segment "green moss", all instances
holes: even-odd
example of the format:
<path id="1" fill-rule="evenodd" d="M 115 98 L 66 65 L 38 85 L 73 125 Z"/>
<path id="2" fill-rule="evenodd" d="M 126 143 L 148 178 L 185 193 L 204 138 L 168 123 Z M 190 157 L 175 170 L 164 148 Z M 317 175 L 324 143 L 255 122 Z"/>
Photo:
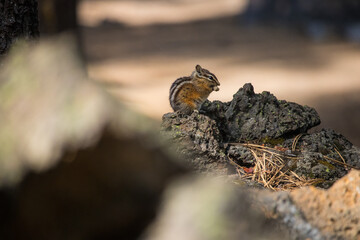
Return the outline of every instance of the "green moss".
<path id="1" fill-rule="evenodd" d="M 280 145 L 286 140 L 283 138 L 272 138 L 266 137 L 262 139 L 261 142 L 266 144 L 270 144 L 274 146 L 276 145 Z"/>
<path id="2" fill-rule="evenodd" d="M 262 108 L 259 115 L 260 115 L 261 118 L 263 115 L 263 109 Z"/>
<path id="3" fill-rule="evenodd" d="M 216 105 L 218 111 L 220 111 L 220 104 L 218 102 Z"/>
<path id="4" fill-rule="evenodd" d="M 316 182 L 315 181 L 312 185 L 316 187 L 321 186 L 321 184 L 322 184 L 326 181 L 323 179 L 317 179 Z"/>
<path id="5" fill-rule="evenodd" d="M 333 165 L 324 160 L 318 160 L 319 163 L 327 167 L 327 168 L 326 172 L 330 172 L 330 170 L 333 170 L 337 168 Z"/>

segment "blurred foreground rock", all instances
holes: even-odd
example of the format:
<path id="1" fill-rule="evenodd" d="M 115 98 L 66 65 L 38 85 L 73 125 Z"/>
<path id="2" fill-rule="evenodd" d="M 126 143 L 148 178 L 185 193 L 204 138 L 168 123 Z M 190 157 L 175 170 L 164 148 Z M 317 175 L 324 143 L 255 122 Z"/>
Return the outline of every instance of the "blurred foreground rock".
<path id="1" fill-rule="evenodd" d="M 318 189 L 314 187 L 308 187 L 295 190 L 291 192 L 271 192 L 266 193 L 258 191 L 254 193 L 258 202 L 268 214 L 281 221 L 290 231 L 290 239 L 310 239 L 314 240 L 329 239 L 360 239 L 360 226 L 359 222 L 360 210 L 360 193 L 359 189 L 360 179 L 360 171 L 353 169 L 350 173 L 338 181 L 329 190 Z"/>
<path id="2" fill-rule="evenodd" d="M 338 239 L 360 239 L 360 226 L 359 222 L 360 210 L 360 194 L 359 189 L 360 171 L 352 170 L 348 175 L 338 181 L 329 190 L 320 190 L 313 187 L 298 189 L 292 192 L 272 192 L 265 190 L 242 188 L 218 178 L 212 179 L 201 177 L 189 177 L 176 182 L 167 189 L 164 199 L 164 203 L 155 222 L 150 227 L 142 239 L 153 240 L 170 239 L 174 240 L 187 239 L 191 240 L 204 239 L 210 240 L 214 239 L 310 239 L 315 240 Z"/>
<path id="3" fill-rule="evenodd" d="M 94 82 L 88 79 L 83 66 L 75 54 L 76 50 L 67 38 L 59 38 L 58 40 L 46 41 L 38 45 L 20 45 L 14 49 L 4 63 L 0 72 L 0 135 L 0 215 L 0 239 L 136 239 L 155 216 L 163 189 L 173 178 L 186 172 L 185 168 L 166 153 L 166 149 L 154 133 L 154 122 L 127 109 L 112 98 Z"/>
<path id="4" fill-rule="evenodd" d="M 320 230 L 324 236 L 327 236 L 327 239 L 360 239 L 360 171 L 352 170 L 349 174 L 335 183 L 331 188 L 326 191 L 319 189 L 313 187 L 295 190 L 290 195 L 294 202 L 303 213 L 309 223 Z"/>
<path id="5" fill-rule="evenodd" d="M 58 42 L 45 42 L 38 46 L 25 46 L 25 42 L 14 49 L 5 61 L 0 74 L 0 161 L 0 185 L 12 185 L 21 180 L 22 176 L 29 170 L 39 171 L 47 169 L 54 165 L 65 150 L 78 149 L 92 145 L 98 140 L 104 127 L 110 123 L 114 117 L 111 109 L 117 108 L 114 102 L 92 82 L 88 80 L 82 65 L 75 54 L 76 48 L 68 44 L 63 45 Z"/>
<path id="6" fill-rule="evenodd" d="M 289 239 L 286 230 L 282 229 L 276 221 L 266 218 L 260 207 L 254 205 L 254 194 L 245 188 L 240 188 L 234 184 L 230 184 L 221 179 L 198 177 L 193 176 L 178 181 L 170 186 L 166 192 L 164 199 L 165 203 L 160 211 L 158 218 L 148 231 L 146 236 L 142 239 L 153 240 L 184 240 L 182 239 L 192 240 L 245 239 Z"/>

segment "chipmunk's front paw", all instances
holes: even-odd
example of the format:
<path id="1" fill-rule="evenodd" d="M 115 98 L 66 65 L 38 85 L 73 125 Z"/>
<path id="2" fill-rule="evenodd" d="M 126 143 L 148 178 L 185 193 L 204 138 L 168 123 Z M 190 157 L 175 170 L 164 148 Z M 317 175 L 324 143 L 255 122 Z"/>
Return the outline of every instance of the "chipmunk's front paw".
<path id="1" fill-rule="evenodd" d="M 198 114 L 204 114 L 205 116 L 206 112 L 207 111 L 201 110 L 197 111 L 200 113 Z"/>
<path id="2" fill-rule="evenodd" d="M 197 115 L 201 114 L 205 114 L 205 111 L 200 109 L 196 109 L 192 112 L 195 113 Z"/>

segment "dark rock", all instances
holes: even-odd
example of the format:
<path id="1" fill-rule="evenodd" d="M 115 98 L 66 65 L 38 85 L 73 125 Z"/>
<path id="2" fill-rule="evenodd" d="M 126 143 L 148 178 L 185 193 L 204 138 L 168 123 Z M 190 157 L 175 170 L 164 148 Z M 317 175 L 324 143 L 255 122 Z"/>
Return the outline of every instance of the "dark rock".
<path id="1" fill-rule="evenodd" d="M 338 133 L 331 129 L 322 129 L 321 131 L 314 133 L 310 134 L 306 134 L 301 137 L 298 142 L 298 146 L 301 148 L 311 152 L 319 152 L 325 155 L 330 151 L 334 151 L 335 148 L 340 151 L 352 148 L 353 144 L 347 140 L 344 136 Z M 284 146 L 290 146 L 293 139 L 289 139 L 284 141 Z"/>
<path id="2" fill-rule="evenodd" d="M 225 103 L 218 101 L 211 102 L 207 101 L 202 107 L 200 112 L 195 112 L 189 116 L 173 113 L 165 114 L 163 118 L 162 132 L 170 137 L 176 144 L 175 152 L 181 153 L 194 168 L 200 171 L 217 171 L 223 173 L 228 173 L 230 164 L 236 166 L 238 175 L 246 175 L 244 168 L 254 167 L 255 159 L 250 149 L 235 142 L 252 142 L 264 144 L 270 147 L 277 147 L 281 150 L 275 150 L 285 162 L 285 171 L 290 170 L 305 179 L 317 179 L 317 187 L 328 188 L 338 179 L 344 176 L 352 168 L 360 168 L 360 150 L 340 134 L 332 130 L 322 130 L 316 133 L 308 134 L 307 130 L 321 122 L 316 111 L 312 108 L 294 103 L 279 100 L 273 95 L 268 92 L 256 94 L 251 84 L 245 84 L 234 96 L 233 101 Z M 295 149 L 293 149 L 293 143 L 298 135 L 301 134 Z"/>
<path id="3" fill-rule="evenodd" d="M 219 101 L 210 102 L 208 101 L 203 105 L 201 110 L 208 116 L 216 121 L 220 130 L 225 140 L 237 142 L 268 138 L 277 138 L 286 137 L 306 132 L 309 129 L 321 123 L 320 119 L 315 109 L 306 106 L 302 106 L 298 104 L 277 99 L 273 94 L 265 91 L 260 94 L 256 94 L 251 84 L 247 83 L 233 96 L 233 100 L 227 103 L 223 103 Z"/>
<path id="4" fill-rule="evenodd" d="M 300 153 L 293 169 L 297 174 L 312 178 L 318 178 L 324 181 L 319 186 L 326 188 L 330 187 L 333 182 L 347 174 L 351 167 L 360 168 L 360 150 L 356 147 L 343 136 L 330 129 L 323 129 L 319 132 L 305 135 L 300 138 L 297 144 L 298 153 Z M 283 142 L 283 146 L 289 148 L 292 146 L 294 139 L 288 139 Z"/>
<path id="5" fill-rule="evenodd" d="M 228 155 L 238 164 L 245 166 L 247 165 L 251 165 L 254 163 L 254 159 L 253 155 L 249 149 L 243 146 L 230 146 L 228 150 L 227 151 Z"/>
<path id="6" fill-rule="evenodd" d="M 176 113 L 169 113 L 164 115 L 161 127 L 161 132 L 172 141 L 174 141 L 176 147 L 175 151 L 183 156 L 189 164 L 197 170 L 204 171 L 208 171 L 227 172 L 228 164 L 222 145 L 223 140 L 215 121 L 204 115 L 197 112 L 194 112 L 189 116 Z"/>

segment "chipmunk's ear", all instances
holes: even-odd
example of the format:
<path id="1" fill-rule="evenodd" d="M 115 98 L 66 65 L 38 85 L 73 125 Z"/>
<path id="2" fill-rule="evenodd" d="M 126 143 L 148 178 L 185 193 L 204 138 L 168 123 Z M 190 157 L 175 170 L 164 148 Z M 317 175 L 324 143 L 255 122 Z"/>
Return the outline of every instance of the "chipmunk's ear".
<path id="1" fill-rule="evenodd" d="M 196 65 L 196 68 L 195 66 L 196 71 L 200 74 L 202 74 L 203 70 L 202 72 L 202 67 L 200 65 Z"/>

